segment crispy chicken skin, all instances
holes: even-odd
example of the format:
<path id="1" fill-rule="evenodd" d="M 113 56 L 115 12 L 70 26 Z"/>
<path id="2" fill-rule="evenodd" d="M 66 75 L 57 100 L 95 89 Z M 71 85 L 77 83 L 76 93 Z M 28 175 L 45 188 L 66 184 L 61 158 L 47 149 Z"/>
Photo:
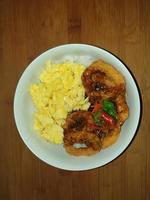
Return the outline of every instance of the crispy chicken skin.
<path id="1" fill-rule="evenodd" d="M 88 111 L 75 111 L 67 116 L 66 122 L 63 127 L 64 129 L 64 146 L 67 152 L 72 155 L 77 156 L 89 156 L 98 153 L 102 149 L 104 149 L 116 142 L 120 134 L 121 127 L 125 121 L 128 117 L 129 111 L 126 101 L 126 93 L 125 80 L 122 74 L 109 64 L 101 60 L 98 60 L 90 65 L 88 68 L 86 68 L 82 76 L 82 82 L 85 88 L 86 95 L 89 99 L 91 105 Z M 94 121 L 94 114 L 93 109 L 96 104 L 103 105 L 103 100 L 109 100 L 114 105 L 116 114 L 115 118 L 111 119 L 115 122 L 110 125 L 106 120 L 103 125 L 96 125 Z M 104 109 L 101 105 L 98 111 L 101 113 L 100 116 L 104 113 Z M 84 144 L 84 147 L 77 148 L 75 144 Z M 111 117 L 107 112 L 105 117 Z"/>
<path id="2" fill-rule="evenodd" d="M 67 117 L 66 122 L 64 126 L 64 146 L 67 152 L 71 154 L 76 156 L 85 155 L 92 155 L 100 151 L 101 147 L 101 138 L 99 137 L 93 132 L 88 131 L 88 121 L 90 121 L 92 116 L 91 117 L 91 113 L 86 111 L 77 111 L 72 113 Z M 74 145 L 75 144 L 85 144 L 85 147 L 76 148 Z"/>
<path id="3" fill-rule="evenodd" d="M 71 132 L 82 131 L 86 129 L 88 120 L 91 119 L 92 115 L 91 116 L 91 112 L 85 111 L 76 111 L 68 115 L 67 120 L 66 118 L 66 122 L 63 127 L 64 129 L 64 134 L 69 134 Z"/>
<path id="4" fill-rule="evenodd" d="M 124 125 L 123 124 L 128 117 L 129 110 L 126 101 L 126 95 L 125 80 L 123 76 L 119 71 L 109 64 L 101 60 L 98 60 L 90 65 L 84 72 L 82 76 L 82 82 L 84 86 L 86 91 L 86 95 L 88 96 L 91 103 L 92 104 L 99 101 L 100 102 L 104 99 L 109 99 L 115 102 L 117 109 L 120 125 Z"/>
<path id="5" fill-rule="evenodd" d="M 82 82 L 85 88 L 86 92 L 86 94 L 89 98 L 91 102 L 92 103 L 94 102 L 92 101 L 109 98 L 113 98 L 125 92 L 125 81 L 123 75 L 118 72 L 114 67 L 107 63 L 101 60 L 98 60 L 90 65 L 84 72 L 82 76 Z"/>

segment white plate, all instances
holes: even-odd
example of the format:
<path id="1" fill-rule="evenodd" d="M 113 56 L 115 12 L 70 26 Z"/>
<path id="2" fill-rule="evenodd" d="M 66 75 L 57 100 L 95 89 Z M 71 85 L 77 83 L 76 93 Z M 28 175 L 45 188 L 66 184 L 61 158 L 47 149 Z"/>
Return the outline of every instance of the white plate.
<path id="1" fill-rule="evenodd" d="M 15 94 L 14 101 L 14 114 L 17 127 L 21 137 L 30 150 L 39 158 L 45 162 L 49 164 L 58 168 L 69 170 L 86 170 L 91 169 L 102 166 L 110 162 L 118 156 L 124 151 L 131 141 L 137 129 L 140 117 L 140 99 L 137 87 L 134 80 L 132 76 L 124 64 L 120 60 L 110 53 L 103 49 L 88 45 L 82 44 L 67 44 L 50 49 L 45 52 L 35 59 L 26 69 L 22 75 L 18 83 Z M 83 64 L 87 66 L 93 61 L 98 59 L 102 59 L 116 67 L 125 77 L 126 81 L 127 97 L 127 101 L 129 108 L 129 117 L 123 126 L 121 132 L 120 136 L 117 142 L 113 145 L 106 149 L 101 151 L 97 154 L 89 157 L 75 157 L 68 154 L 63 147 L 63 145 L 57 145 L 51 144 L 42 139 L 37 135 L 33 129 L 33 115 L 34 109 L 33 104 L 31 98 L 29 94 L 29 89 L 30 85 L 38 80 L 38 76 L 43 69 L 44 65 L 47 60 L 51 60 L 55 62 L 60 62 L 67 59 L 72 60 Z"/>

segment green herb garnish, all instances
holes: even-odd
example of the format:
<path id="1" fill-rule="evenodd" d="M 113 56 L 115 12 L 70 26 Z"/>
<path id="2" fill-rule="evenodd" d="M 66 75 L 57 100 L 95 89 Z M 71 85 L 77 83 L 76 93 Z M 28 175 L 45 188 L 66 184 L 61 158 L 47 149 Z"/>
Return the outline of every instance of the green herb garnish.
<path id="1" fill-rule="evenodd" d="M 108 100 L 103 100 L 103 110 L 116 119 L 117 119 L 117 113 L 115 105 L 112 101 Z"/>

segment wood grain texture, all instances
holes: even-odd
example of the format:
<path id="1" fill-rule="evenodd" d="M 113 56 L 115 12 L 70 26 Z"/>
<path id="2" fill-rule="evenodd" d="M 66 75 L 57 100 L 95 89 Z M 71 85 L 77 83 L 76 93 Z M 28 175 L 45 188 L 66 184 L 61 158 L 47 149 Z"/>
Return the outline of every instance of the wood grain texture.
<path id="1" fill-rule="evenodd" d="M 1 87 L 0 96 L 0 178 L 0 200 L 44 200 L 51 199 L 56 200 L 60 199 L 71 200 L 83 199 L 90 200 L 150 200 L 150 135 L 149 133 L 150 127 L 149 121 L 150 117 L 149 105 L 150 101 L 150 9 L 150 1 L 146 0 L 80 0 L 32 0 L 28 1 L 22 0 L 0 0 L 0 83 Z M 129 148 L 118 158 L 104 167 L 88 171 L 80 172 L 70 172 L 57 169 L 47 165 L 34 156 L 23 143 L 16 129 L 13 117 L 13 100 L 15 88 L 18 80 L 21 74 L 28 64 L 37 56 L 44 51 L 50 48 L 65 43 L 86 43 L 99 46 L 111 51 L 124 61 L 133 73 L 136 78 L 140 88 L 142 96 L 143 108 L 143 115 L 141 124 L 138 133 Z"/>

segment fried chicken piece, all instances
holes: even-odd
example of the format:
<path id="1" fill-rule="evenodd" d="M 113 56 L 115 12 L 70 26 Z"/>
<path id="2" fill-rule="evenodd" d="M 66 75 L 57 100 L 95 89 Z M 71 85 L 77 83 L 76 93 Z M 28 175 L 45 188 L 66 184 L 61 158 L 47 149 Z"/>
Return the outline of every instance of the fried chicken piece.
<path id="1" fill-rule="evenodd" d="M 101 138 L 91 131 L 92 132 L 87 131 L 88 123 L 89 119 L 90 121 L 92 117 L 91 112 L 85 111 L 77 111 L 67 116 L 66 122 L 64 126 L 64 146 L 67 152 L 71 154 L 71 155 L 80 156 L 82 155 L 87 156 L 95 154 L 101 150 Z M 83 144 L 86 146 L 84 147 L 78 147 L 80 148 L 75 147 L 75 144 Z"/>
<path id="2" fill-rule="evenodd" d="M 98 60 L 90 65 L 84 72 L 82 76 L 82 82 L 85 88 L 86 94 L 89 98 L 90 102 L 92 103 L 98 100 L 103 99 L 109 98 L 113 98 L 125 92 L 125 81 L 123 76 L 119 71 L 109 64 L 101 60 Z"/>

